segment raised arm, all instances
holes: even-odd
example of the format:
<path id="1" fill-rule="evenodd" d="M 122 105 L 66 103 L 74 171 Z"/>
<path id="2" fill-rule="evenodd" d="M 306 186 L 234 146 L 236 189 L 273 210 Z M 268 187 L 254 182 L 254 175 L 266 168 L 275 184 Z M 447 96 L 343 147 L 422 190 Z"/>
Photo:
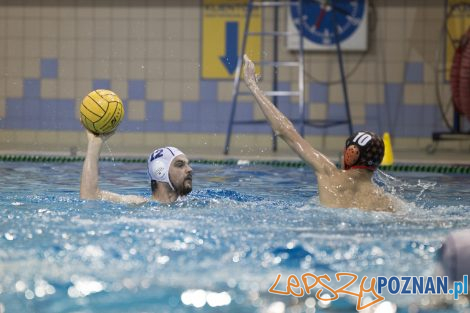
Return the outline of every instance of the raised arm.
<path id="1" fill-rule="evenodd" d="M 337 170 L 336 166 L 325 156 L 314 148 L 303 138 L 299 134 L 291 122 L 283 113 L 278 110 L 259 87 L 256 82 L 255 67 L 252 61 L 244 54 L 244 79 L 246 84 L 256 99 L 261 109 L 276 135 L 280 136 L 294 151 L 318 173 L 328 175 Z"/>
<path id="2" fill-rule="evenodd" d="M 131 195 L 121 195 L 107 191 L 100 190 L 98 185 L 99 177 L 99 168 L 98 163 L 100 154 L 104 141 L 111 136 L 97 136 L 88 131 L 87 132 L 88 143 L 87 150 L 84 162 L 82 172 L 80 188 L 80 195 L 81 199 L 91 200 L 98 199 L 122 203 L 137 204 L 143 203 L 147 201 L 145 198 Z"/>
<path id="3" fill-rule="evenodd" d="M 98 163 L 101 150 L 105 138 L 97 136 L 86 130 L 87 134 L 88 142 L 87 151 L 84 162 L 82 172 L 80 188 L 80 197 L 83 199 L 100 199 L 101 197 L 99 187 L 98 188 L 99 172 L 98 174 L 99 168 Z"/>

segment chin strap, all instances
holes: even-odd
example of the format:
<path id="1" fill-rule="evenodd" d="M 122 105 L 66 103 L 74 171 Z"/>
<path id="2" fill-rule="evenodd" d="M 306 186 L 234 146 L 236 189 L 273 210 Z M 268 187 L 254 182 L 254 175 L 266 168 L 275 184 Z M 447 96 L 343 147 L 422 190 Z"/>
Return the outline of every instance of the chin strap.
<path id="1" fill-rule="evenodd" d="M 348 168 L 348 170 L 351 169 L 366 169 L 372 171 L 374 171 L 378 168 L 373 166 L 356 165 L 354 166 L 352 166 Z"/>

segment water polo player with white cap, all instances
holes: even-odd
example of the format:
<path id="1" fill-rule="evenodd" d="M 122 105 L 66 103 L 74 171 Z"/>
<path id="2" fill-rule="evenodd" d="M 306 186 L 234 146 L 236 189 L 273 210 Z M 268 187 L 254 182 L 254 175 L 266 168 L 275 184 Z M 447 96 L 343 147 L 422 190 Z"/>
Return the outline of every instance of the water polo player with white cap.
<path id="1" fill-rule="evenodd" d="M 181 151 L 173 147 L 167 147 L 155 150 L 149 157 L 148 162 L 148 171 L 151 181 L 152 195 L 152 199 L 160 202 L 167 203 L 173 202 L 190 193 L 192 189 L 192 169 L 189 165 L 189 160 Z M 82 172 L 80 188 L 80 198 L 90 200 L 98 199 L 122 203 L 137 204 L 148 202 L 150 200 L 141 196 L 131 195 L 122 195 L 99 189 L 98 184 L 99 177 L 98 168 L 99 158 L 103 143 L 113 135 L 113 133 L 99 136 L 95 135 L 87 130 L 88 145 Z"/>
<path id="2" fill-rule="evenodd" d="M 170 195 L 172 195 L 171 200 L 175 201 L 179 197 L 185 196 L 191 192 L 192 188 L 192 170 L 186 157 L 180 150 L 174 147 L 166 147 L 164 148 L 157 149 L 148 157 L 148 172 L 151 182 L 152 193 L 155 199 L 161 199 L 166 198 Z M 177 198 L 173 200 L 174 196 Z"/>
<path id="3" fill-rule="evenodd" d="M 372 181 L 373 174 L 382 161 L 384 148 L 384 144 L 380 137 L 370 132 L 357 132 L 347 140 L 344 155 L 344 169 L 339 169 L 324 155 L 314 148 L 298 133 L 293 125 L 271 102 L 257 84 L 254 63 L 245 55 L 244 76 L 245 82 L 254 96 L 276 135 L 280 136 L 303 160 L 313 168 L 317 177 L 320 202 L 325 206 L 339 208 L 358 208 L 366 210 L 383 211 L 393 211 L 402 206 L 401 200 L 385 192 Z"/>

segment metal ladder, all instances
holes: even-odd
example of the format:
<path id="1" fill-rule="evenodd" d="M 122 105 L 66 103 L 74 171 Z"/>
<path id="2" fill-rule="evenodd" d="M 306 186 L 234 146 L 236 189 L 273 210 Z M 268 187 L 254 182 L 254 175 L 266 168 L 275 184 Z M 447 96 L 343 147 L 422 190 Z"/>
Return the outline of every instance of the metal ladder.
<path id="1" fill-rule="evenodd" d="M 249 0 L 247 7 L 244 34 L 235 72 L 233 85 L 231 109 L 224 150 L 224 155 L 229 153 L 231 137 L 234 125 L 261 124 L 266 123 L 266 120 L 255 120 L 235 121 L 235 117 L 238 95 L 251 95 L 251 92 L 240 92 L 240 80 L 243 57 L 245 53 L 248 36 L 273 36 L 273 56 L 272 61 L 262 61 L 255 63 L 264 66 L 273 66 L 275 69 L 273 75 L 272 90 L 264 92 L 266 96 L 270 96 L 274 105 L 278 107 L 278 97 L 298 96 L 298 104 L 300 116 L 300 120 L 291 120 L 294 124 L 299 125 L 301 137 L 304 137 L 306 125 L 317 127 L 328 127 L 337 125 L 347 123 L 349 127 L 349 132 L 352 133 L 352 128 L 346 84 L 344 74 L 341 50 L 338 40 L 336 44 L 341 74 L 346 108 L 347 120 L 343 121 L 313 120 L 307 120 L 305 117 L 306 111 L 304 89 L 304 52 L 303 27 L 297 27 L 298 32 L 285 32 L 279 31 L 279 7 L 287 7 L 296 6 L 300 16 L 303 16 L 303 0 L 277 1 Z M 251 32 L 249 30 L 250 20 L 254 7 L 272 7 L 274 10 L 274 20 L 273 31 Z M 286 37 L 293 35 L 299 36 L 298 57 L 298 61 L 279 61 L 278 44 L 278 38 L 283 36 Z M 279 90 L 278 71 L 280 67 L 298 67 L 298 90 L 292 91 L 285 91 Z M 277 137 L 272 133 L 272 150 L 277 152 Z"/>

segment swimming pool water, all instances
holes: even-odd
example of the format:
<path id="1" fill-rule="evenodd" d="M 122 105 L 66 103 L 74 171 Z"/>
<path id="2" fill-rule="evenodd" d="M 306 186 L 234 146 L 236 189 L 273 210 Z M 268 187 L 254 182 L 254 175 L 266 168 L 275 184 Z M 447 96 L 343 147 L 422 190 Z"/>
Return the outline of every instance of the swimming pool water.
<path id="1" fill-rule="evenodd" d="M 362 276 L 429 276 L 434 274 L 436 253 L 447 234 L 452 230 L 470 227 L 470 176 L 410 173 L 377 174 L 375 180 L 386 189 L 399 195 L 407 201 L 407 208 L 395 214 L 359 211 L 355 209 L 331 209 L 323 207 L 318 203 L 315 177 L 309 168 L 279 168 L 267 166 L 226 166 L 194 165 L 194 191 L 186 200 L 171 205 L 152 203 L 141 206 L 123 205 L 97 201 L 82 201 L 78 198 L 81 163 L 38 163 L 0 162 L 0 312 L 315 312 L 355 312 L 356 299 L 342 295 L 328 307 L 308 296 L 300 298 L 270 294 L 268 290 L 279 274 L 300 276 L 307 272 L 332 276 L 337 272 L 351 272 Z M 103 162 L 101 166 L 101 188 L 119 193 L 150 196 L 145 164 Z M 408 312 L 409 307 L 427 302 L 428 297 L 391 295 L 385 299 L 398 305 L 398 312 Z M 459 308 L 451 308 L 440 312 L 453 312 Z M 430 308 L 421 312 L 439 312 Z"/>

